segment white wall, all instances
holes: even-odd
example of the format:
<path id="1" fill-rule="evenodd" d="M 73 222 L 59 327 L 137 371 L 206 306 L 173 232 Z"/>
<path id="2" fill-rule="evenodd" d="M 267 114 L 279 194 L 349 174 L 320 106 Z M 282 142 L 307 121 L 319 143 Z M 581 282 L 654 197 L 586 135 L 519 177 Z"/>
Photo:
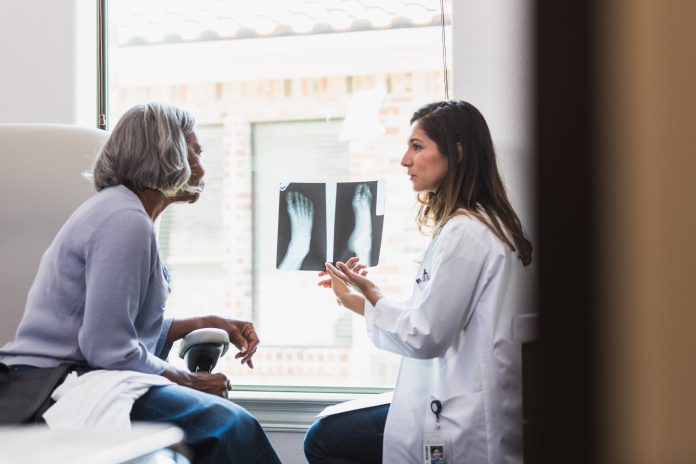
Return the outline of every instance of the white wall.
<path id="1" fill-rule="evenodd" d="M 89 0 L 0 0 L 0 62 L 3 70 L 0 74 L 0 122 L 37 122 L 68 123 L 96 127 L 96 2 Z"/>
<path id="2" fill-rule="evenodd" d="M 497 152 L 500 168 L 506 182 L 511 200 L 527 231 L 534 237 L 534 205 L 533 188 L 534 182 L 533 131 L 533 40 L 532 4 L 530 0 L 457 0 L 453 3 L 453 42 L 452 65 L 454 98 L 468 101 L 480 110 L 488 122 Z"/>

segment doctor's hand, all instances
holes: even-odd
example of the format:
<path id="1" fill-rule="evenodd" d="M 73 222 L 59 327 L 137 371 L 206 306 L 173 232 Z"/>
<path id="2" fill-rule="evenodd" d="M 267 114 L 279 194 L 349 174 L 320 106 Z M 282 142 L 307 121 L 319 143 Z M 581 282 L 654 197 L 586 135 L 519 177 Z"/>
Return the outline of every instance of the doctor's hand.
<path id="1" fill-rule="evenodd" d="M 367 266 L 361 263 L 358 257 L 352 257 L 345 263 L 352 271 L 361 275 L 362 276 L 366 276 L 369 272 L 365 270 Z M 332 288 L 331 282 L 331 278 L 319 281 L 318 285 L 327 288 Z M 329 275 L 327 271 L 323 271 L 318 274 L 319 278 Z"/>
<path id="2" fill-rule="evenodd" d="M 347 308 L 360 315 L 364 315 L 364 303 L 365 299 L 361 292 L 351 284 L 347 278 L 339 276 L 342 273 L 329 263 L 326 263 L 326 270 L 325 274 L 330 277 L 328 288 L 332 289 L 336 297 L 338 304 Z"/>
<path id="3" fill-rule="evenodd" d="M 331 278 L 332 284 L 332 288 L 340 303 L 359 314 L 364 315 L 364 299 L 367 299 L 374 306 L 377 302 L 383 296 L 381 290 L 372 282 L 364 276 L 353 270 L 347 265 L 341 262 L 337 262 L 337 267 L 326 262 L 326 269 Z M 355 305 L 359 297 L 360 302 L 359 306 Z"/>

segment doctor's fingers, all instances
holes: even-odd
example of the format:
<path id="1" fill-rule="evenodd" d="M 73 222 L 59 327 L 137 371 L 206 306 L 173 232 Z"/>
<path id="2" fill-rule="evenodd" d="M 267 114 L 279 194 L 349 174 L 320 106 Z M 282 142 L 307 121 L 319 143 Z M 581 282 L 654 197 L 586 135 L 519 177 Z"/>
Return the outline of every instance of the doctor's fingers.
<path id="1" fill-rule="evenodd" d="M 332 278 L 342 282 L 347 285 L 351 283 L 351 280 L 347 277 L 345 273 L 337 268 L 337 267 L 330 263 L 326 263 L 326 267 L 327 271 Z M 337 266 L 341 265 L 345 266 L 345 264 L 338 262 Z"/>
<path id="2" fill-rule="evenodd" d="M 321 279 L 323 277 L 327 276 L 328 272 L 325 270 L 320 272 L 319 272 L 317 276 L 320 280 L 319 281 L 317 285 L 326 288 L 331 288 L 330 281 L 331 283 L 330 277 L 326 279 L 322 280 Z"/>
<path id="3" fill-rule="evenodd" d="M 345 276 L 341 277 L 343 273 L 332 266 L 329 269 L 327 264 L 327 268 L 329 271 L 330 281 L 330 285 L 327 286 L 327 288 L 331 288 L 336 296 L 339 296 L 347 292 L 349 287 L 353 287 L 349 280 L 346 279 Z"/>
<path id="4" fill-rule="evenodd" d="M 364 264 L 360 263 L 359 258 L 357 257 L 352 257 L 345 263 L 352 272 L 357 273 L 364 276 L 367 275 L 368 271 L 363 271 L 368 267 Z M 329 274 L 326 270 L 325 270 L 319 272 L 317 276 L 321 278 Z"/>
<path id="5" fill-rule="evenodd" d="M 345 263 L 348 268 L 354 273 L 364 276 L 368 275 L 368 271 L 364 271 L 367 267 L 365 264 L 361 263 L 359 257 L 352 257 Z"/>
<path id="6" fill-rule="evenodd" d="M 365 276 L 369 273 L 367 272 L 369 271 L 365 270 L 367 266 L 363 264 L 361 264 L 352 269 L 352 272 L 360 275 L 364 277 Z"/>
<path id="7" fill-rule="evenodd" d="M 346 264 L 341 262 L 337 262 L 338 272 L 342 272 L 342 273 L 349 282 L 360 289 L 363 289 L 370 281 L 361 275 L 351 271 Z"/>

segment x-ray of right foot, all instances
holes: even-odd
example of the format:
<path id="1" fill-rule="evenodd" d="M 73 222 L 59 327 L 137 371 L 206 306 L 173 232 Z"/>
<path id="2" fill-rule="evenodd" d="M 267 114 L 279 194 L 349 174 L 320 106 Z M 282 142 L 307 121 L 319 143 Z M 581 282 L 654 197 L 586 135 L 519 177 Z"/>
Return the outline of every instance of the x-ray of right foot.
<path id="1" fill-rule="evenodd" d="M 310 248 L 314 210 L 313 202 L 299 192 L 289 191 L 286 196 L 287 208 L 290 221 L 291 231 L 291 236 L 287 251 L 278 268 L 284 270 L 297 270 L 301 269 L 303 261 L 309 252 Z"/>
<path id="2" fill-rule="evenodd" d="M 366 183 L 357 184 L 352 202 L 352 206 L 355 219 L 355 226 L 348 240 L 348 248 L 353 251 L 360 261 L 366 265 L 371 265 L 372 235 L 372 218 L 371 213 L 372 193 Z"/>

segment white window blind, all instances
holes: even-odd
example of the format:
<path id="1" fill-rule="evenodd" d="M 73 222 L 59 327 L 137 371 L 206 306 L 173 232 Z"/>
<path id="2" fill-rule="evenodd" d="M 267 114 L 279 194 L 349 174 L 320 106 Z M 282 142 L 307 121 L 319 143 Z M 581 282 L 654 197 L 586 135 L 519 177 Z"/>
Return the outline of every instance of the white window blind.
<path id="1" fill-rule="evenodd" d="M 316 345 L 346 346 L 351 343 L 351 315 L 335 311 L 335 301 L 329 294 L 316 286 L 317 279 L 315 271 L 276 271 L 276 250 L 279 183 L 292 181 L 321 182 L 328 180 L 346 180 L 350 173 L 350 160 L 347 142 L 338 141 L 342 121 L 293 121 L 260 123 L 254 124 L 252 133 L 253 199 L 253 304 L 256 320 L 264 334 L 265 343 L 289 346 Z M 316 328 L 324 323 L 319 335 Z M 309 324 L 297 324 L 301 319 Z"/>
<path id="2" fill-rule="evenodd" d="M 162 215 L 159 226 L 159 241 L 161 254 L 170 270 L 173 281 L 172 293 L 168 302 L 169 309 L 181 316 L 189 316 L 192 310 L 203 308 L 209 312 L 224 313 L 224 279 L 223 264 L 226 242 L 223 225 L 224 164 L 230 155 L 223 150 L 223 127 L 219 125 L 197 127 L 198 138 L 203 147 L 202 162 L 206 170 L 204 191 L 195 205 L 177 204 L 170 206 Z"/>

